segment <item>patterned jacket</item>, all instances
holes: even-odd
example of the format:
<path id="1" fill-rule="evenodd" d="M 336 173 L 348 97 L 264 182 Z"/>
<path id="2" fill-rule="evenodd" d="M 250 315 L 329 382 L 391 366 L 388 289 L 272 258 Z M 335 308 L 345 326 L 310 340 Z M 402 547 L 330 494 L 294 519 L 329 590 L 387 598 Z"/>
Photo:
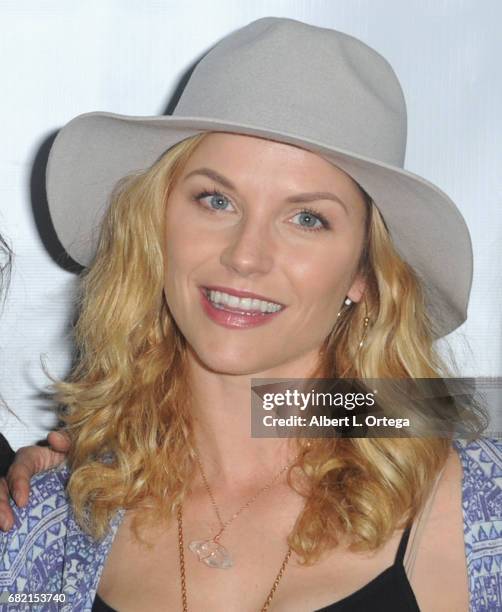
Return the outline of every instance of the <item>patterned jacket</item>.
<path id="1" fill-rule="evenodd" d="M 0 606 L 1 612 L 25 610 L 59 610 L 67 612 L 91 612 L 93 602 L 102 570 L 124 512 L 119 510 L 111 521 L 107 535 L 100 541 L 96 541 L 81 530 L 75 521 L 65 493 L 65 484 L 70 474 L 65 466 L 37 475 L 32 481 L 32 490 L 28 506 L 23 509 L 15 508 L 16 520 L 13 530 L 0 534 Z M 473 442 L 455 441 L 463 467 L 462 494 L 465 549 L 469 578 L 470 612 L 502 612 L 502 443 L 484 439 Z M 8 603 L 8 595 L 21 594 L 56 595 L 58 600 L 46 601 L 38 604 Z"/>

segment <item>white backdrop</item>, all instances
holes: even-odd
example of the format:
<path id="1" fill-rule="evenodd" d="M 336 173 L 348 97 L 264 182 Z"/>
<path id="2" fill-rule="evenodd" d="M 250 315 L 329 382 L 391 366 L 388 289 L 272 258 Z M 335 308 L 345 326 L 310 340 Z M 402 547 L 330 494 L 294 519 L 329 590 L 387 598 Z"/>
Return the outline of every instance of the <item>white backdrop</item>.
<path id="1" fill-rule="evenodd" d="M 4 413 L 0 419 L 0 428 L 15 448 L 45 436 L 54 421 L 42 392 L 48 381 L 40 366 L 43 355 L 50 373 L 60 377 L 68 371 L 71 348 L 68 334 L 76 276 L 56 263 L 45 247 L 51 235 L 39 212 L 43 207 L 41 168 L 48 151 L 47 139 L 74 116 L 94 109 L 132 115 L 164 114 L 177 82 L 193 61 L 219 38 L 254 19 L 268 15 L 285 16 L 344 31 L 362 39 L 389 60 L 401 80 L 408 106 L 409 125 L 406 167 L 436 183 L 456 201 L 471 230 L 475 260 L 474 280 L 467 323 L 448 338 L 456 353 L 463 374 L 471 376 L 501 376 L 502 366 L 502 212 L 502 79 L 500 65 L 502 54 L 502 3 L 498 0 L 271 0 L 247 2 L 232 0 L 86 0 L 0 0 L 1 147 L 0 152 L 0 230 L 9 240 L 16 254 L 11 287 L 0 323 L 0 392 L 20 421 Z"/>

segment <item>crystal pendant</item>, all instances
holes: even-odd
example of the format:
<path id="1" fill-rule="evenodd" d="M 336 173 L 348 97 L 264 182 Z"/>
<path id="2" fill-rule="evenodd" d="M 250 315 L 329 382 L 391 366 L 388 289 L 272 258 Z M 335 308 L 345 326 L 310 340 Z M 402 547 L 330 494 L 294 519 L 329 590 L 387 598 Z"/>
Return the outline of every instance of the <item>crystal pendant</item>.
<path id="1" fill-rule="evenodd" d="M 197 541 L 193 541 L 189 543 L 189 549 L 197 556 L 199 560 L 204 562 L 209 567 L 221 569 L 226 569 L 233 566 L 232 558 L 226 548 L 214 540 L 201 540 Z"/>

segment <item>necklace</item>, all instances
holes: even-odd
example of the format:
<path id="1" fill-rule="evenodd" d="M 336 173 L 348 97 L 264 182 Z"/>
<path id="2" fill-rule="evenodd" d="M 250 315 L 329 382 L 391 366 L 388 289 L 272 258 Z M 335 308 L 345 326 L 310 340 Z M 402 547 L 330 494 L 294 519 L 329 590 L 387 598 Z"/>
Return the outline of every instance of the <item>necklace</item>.
<path id="1" fill-rule="evenodd" d="M 229 551 L 219 541 L 219 539 L 226 528 L 265 491 L 269 489 L 282 474 L 295 462 L 297 458 L 285 466 L 264 486 L 234 514 L 224 523 L 222 519 L 210 487 L 201 462 L 197 452 L 195 454 L 196 459 L 207 492 L 209 496 L 220 525 L 220 529 L 214 537 L 204 540 L 195 540 L 189 543 L 188 547 L 190 551 L 196 555 L 198 559 L 210 567 L 221 569 L 226 569 L 232 567 L 234 563 Z"/>
<path id="2" fill-rule="evenodd" d="M 181 594 L 182 598 L 182 606 L 183 612 L 188 612 L 188 606 L 186 582 L 186 573 L 184 555 L 183 523 L 182 520 L 182 506 L 179 504 L 177 511 L 178 535 L 178 542 L 180 569 Z M 267 612 L 280 581 L 282 578 L 289 560 L 292 553 L 291 549 L 289 546 L 281 566 L 270 591 L 260 611 L 261 612 Z"/>

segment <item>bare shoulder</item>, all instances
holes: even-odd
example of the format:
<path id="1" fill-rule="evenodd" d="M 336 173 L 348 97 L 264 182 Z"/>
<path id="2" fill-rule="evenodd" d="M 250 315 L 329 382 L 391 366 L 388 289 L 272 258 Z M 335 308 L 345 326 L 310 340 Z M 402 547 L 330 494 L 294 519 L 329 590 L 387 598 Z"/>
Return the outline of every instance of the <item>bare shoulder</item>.
<path id="1" fill-rule="evenodd" d="M 497 592 L 502 592 L 502 575 L 498 564 L 493 562 L 498 552 L 502 536 L 502 447 L 500 441 L 485 439 L 472 440 L 456 440 L 453 445 L 440 480 L 434 502 L 420 540 L 412 582 L 415 588 L 421 609 L 430 610 L 440 610 L 447 609 L 464 610 L 501 609 L 502 601 L 492 601 L 493 607 L 483 608 L 481 604 L 489 598 L 490 585 L 499 584 Z"/>
<path id="2" fill-rule="evenodd" d="M 417 540 L 416 558 L 410 578 L 420 609 L 434 611 L 448 610 L 467 611 L 469 598 L 468 581 L 464 547 L 462 508 L 462 482 L 463 474 L 461 461 L 456 450 L 452 447 L 440 478 L 429 514 L 424 523 L 422 532 L 416 534 Z"/>

